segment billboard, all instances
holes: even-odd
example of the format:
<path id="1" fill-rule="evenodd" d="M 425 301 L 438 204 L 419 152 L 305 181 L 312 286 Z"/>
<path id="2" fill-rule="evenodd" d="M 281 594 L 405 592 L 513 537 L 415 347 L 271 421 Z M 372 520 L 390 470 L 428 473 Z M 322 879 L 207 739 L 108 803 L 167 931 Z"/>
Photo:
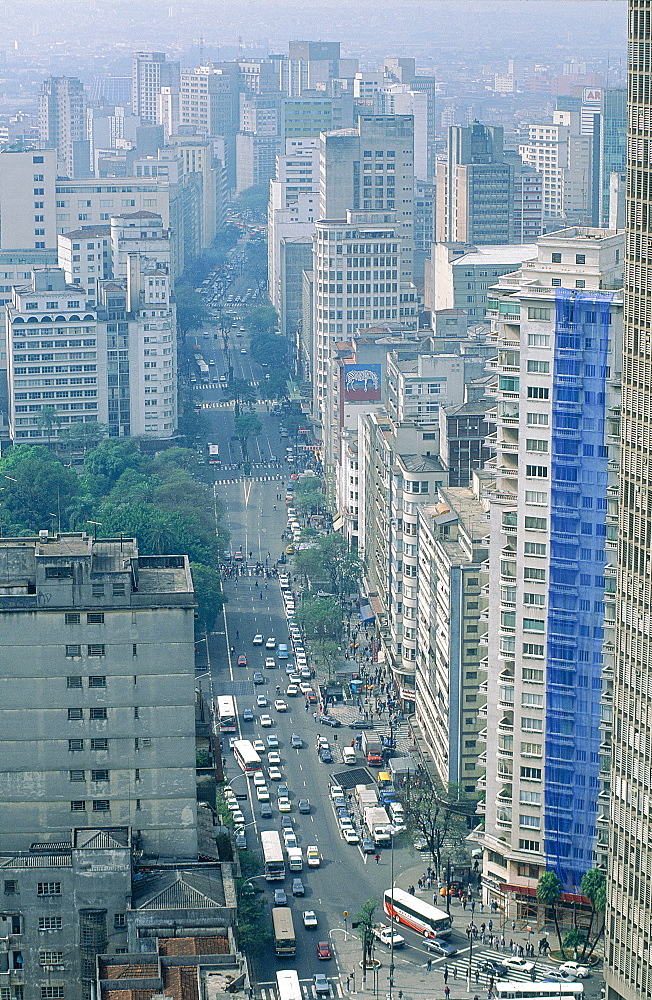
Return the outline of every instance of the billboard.
<path id="1" fill-rule="evenodd" d="M 350 364 L 343 366 L 343 377 L 342 395 L 345 402 L 381 402 L 381 364 Z"/>

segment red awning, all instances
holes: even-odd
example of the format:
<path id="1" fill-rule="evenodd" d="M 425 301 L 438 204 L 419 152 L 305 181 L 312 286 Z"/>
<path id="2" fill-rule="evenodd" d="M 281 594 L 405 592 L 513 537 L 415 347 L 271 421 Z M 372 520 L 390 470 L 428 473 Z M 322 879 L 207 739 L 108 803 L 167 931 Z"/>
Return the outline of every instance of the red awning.
<path id="1" fill-rule="evenodd" d="M 500 884 L 499 887 L 502 892 L 509 892 L 527 896 L 536 897 L 536 887 L 525 886 L 523 885 Z M 579 903 L 583 905 L 591 906 L 591 901 L 586 897 L 580 894 L 576 894 L 567 892 L 562 892 L 561 896 L 562 902 Z"/>

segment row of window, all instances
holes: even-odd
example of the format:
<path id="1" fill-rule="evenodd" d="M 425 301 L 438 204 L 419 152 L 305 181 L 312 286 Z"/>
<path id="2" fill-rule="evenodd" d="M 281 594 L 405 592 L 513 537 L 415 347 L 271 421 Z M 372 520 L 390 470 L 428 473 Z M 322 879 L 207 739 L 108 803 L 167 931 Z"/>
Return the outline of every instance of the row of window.
<path id="1" fill-rule="evenodd" d="M 90 747 L 91 751 L 108 751 L 108 739 L 104 738 L 92 738 L 90 741 Z M 83 739 L 68 739 L 68 752 L 84 752 L 87 742 Z M 152 744 L 151 738 L 145 737 L 136 737 L 134 740 L 134 749 L 137 751 L 144 749 L 151 748 Z"/>

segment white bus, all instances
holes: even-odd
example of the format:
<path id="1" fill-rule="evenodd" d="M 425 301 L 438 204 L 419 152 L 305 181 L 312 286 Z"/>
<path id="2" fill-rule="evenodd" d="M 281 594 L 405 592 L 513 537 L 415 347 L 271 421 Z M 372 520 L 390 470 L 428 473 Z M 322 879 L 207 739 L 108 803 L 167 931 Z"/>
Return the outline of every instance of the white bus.
<path id="1" fill-rule="evenodd" d="M 264 861 L 264 873 L 267 881 L 283 880 L 285 876 L 285 862 L 279 834 L 277 831 L 263 831 L 261 834 L 261 843 Z"/>
<path id="2" fill-rule="evenodd" d="M 584 994 L 584 985 L 579 983 L 539 982 L 520 982 L 501 980 L 493 983 L 493 991 L 494 997 L 504 1000 L 551 1000 L 569 998 L 569 1000 L 578 1000 Z"/>
<path id="3" fill-rule="evenodd" d="M 296 938 L 291 911 L 289 907 L 274 907 L 272 911 L 272 918 L 275 952 L 277 956 L 292 956 L 296 954 Z M 299 986 L 297 973 L 293 970 L 277 974 L 284 977 L 293 975 L 297 977 L 295 986 Z M 280 982 L 277 977 L 279 988 L 279 998 L 285 995 L 295 997 L 294 993 L 288 993 L 282 994 Z M 301 1000 L 300 989 L 296 996 Z"/>
<path id="4" fill-rule="evenodd" d="M 383 900 L 383 908 L 389 917 L 402 923 L 429 938 L 440 937 L 450 937 L 452 918 L 444 911 L 424 901 L 401 889 L 395 888 L 385 890 Z"/>
<path id="5" fill-rule="evenodd" d="M 278 1000 L 302 1000 L 301 990 L 297 970 L 282 970 L 276 973 Z"/>
<path id="6" fill-rule="evenodd" d="M 235 732 L 237 729 L 237 718 L 235 700 L 231 695 L 222 695 L 217 697 L 217 712 L 219 728 L 219 732 Z"/>
<path id="7" fill-rule="evenodd" d="M 208 460 L 209 464 L 214 465 L 220 465 L 221 461 L 219 453 L 219 448 L 218 444 L 214 443 L 208 442 Z"/>
<path id="8" fill-rule="evenodd" d="M 260 757 L 249 740 L 237 740 L 234 744 L 234 754 L 236 761 L 244 773 L 251 774 L 262 770 L 262 762 Z"/>

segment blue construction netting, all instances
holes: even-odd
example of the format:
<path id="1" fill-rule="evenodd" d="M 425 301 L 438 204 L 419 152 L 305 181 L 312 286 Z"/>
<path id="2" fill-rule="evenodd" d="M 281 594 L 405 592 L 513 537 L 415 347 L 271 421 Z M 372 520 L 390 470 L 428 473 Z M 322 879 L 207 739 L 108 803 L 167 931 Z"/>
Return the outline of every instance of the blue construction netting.
<path id="1" fill-rule="evenodd" d="M 605 403 L 611 293 L 556 289 L 556 330 L 554 360 L 551 451 L 550 568 L 546 678 L 545 789 L 545 851 L 547 868 L 556 871 L 566 890 L 577 890 L 583 874 L 591 868 L 596 829 L 599 761 L 605 547 L 608 458 L 605 435 Z"/>

